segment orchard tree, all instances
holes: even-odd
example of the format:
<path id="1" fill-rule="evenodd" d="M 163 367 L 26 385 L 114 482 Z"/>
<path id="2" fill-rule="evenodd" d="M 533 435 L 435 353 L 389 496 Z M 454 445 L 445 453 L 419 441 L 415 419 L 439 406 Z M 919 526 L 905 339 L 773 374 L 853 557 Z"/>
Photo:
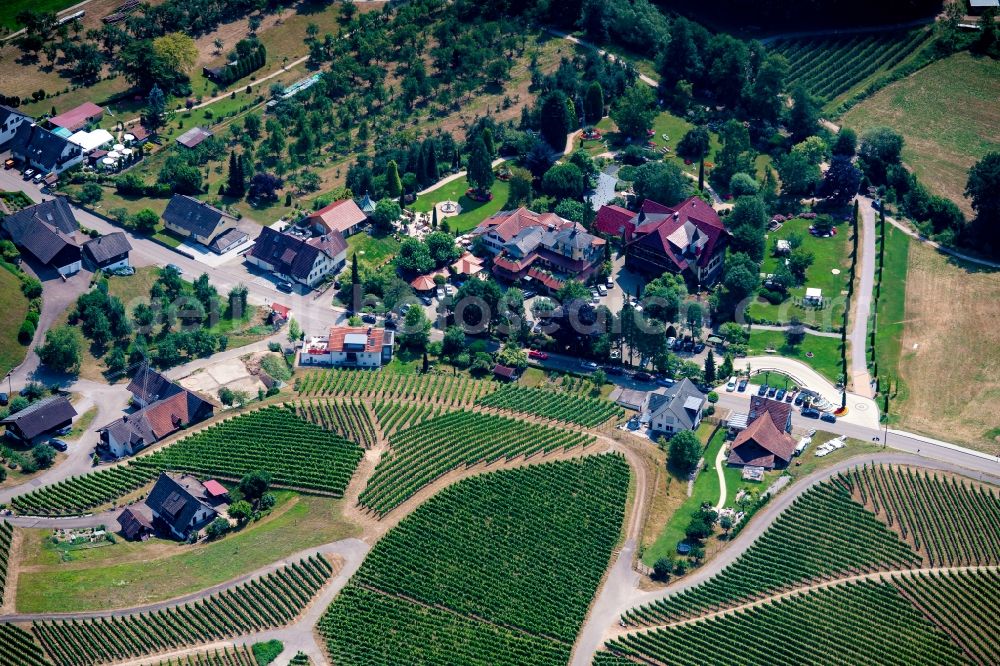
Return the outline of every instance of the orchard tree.
<path id="1" fill-rule="evenodd" d="M 655 98 L 651 89 L 643 83 L 635 83 L 624 92 L 612 109 L 611 116 L 624 136 L 634 139 L 644 139 L 656 116 Z"/>
<path id="2" fill-rule="evenodd" d="M 970 169 L 966 188 L 965 195 L 971 199 L 972 206 L 977 216 L 976 223 L 986 237 L 992 241 L 995 249 L 1000 249 L 1000 152 L 989 152 Z"/>
<path id="3" fill-rule="evenodd" d="M 57 372 L 68 373 L 76 373 L 79 369 L 82 357 L 82 340 L 77 328 L 66 325 L 51 329 L 46 332 L 45 343 L 36 350 L 42 363 L 49 368 Z M 103 322 L 108 323 L 105 317 Z"/>

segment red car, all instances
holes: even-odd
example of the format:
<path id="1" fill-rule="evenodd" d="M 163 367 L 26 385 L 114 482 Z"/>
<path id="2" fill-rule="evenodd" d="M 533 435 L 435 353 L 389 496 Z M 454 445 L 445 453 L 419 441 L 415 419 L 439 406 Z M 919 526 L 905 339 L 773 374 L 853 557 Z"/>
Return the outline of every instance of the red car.
<path id="1" fill-rule="evenodd" d="M 547 360 L 550 356 L 545 352 L 537 350 L 529 350 L 528 354 L 529 358 L 539 360 Z"/>

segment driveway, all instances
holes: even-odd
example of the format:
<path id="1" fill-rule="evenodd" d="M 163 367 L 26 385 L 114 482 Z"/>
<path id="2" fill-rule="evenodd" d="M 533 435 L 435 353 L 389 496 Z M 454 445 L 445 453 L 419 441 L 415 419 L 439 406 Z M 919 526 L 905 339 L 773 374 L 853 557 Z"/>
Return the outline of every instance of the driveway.
<path id="1" fill-rule="evenodd" d="M 870 398 L 875 396 L 871 385 L 872 381 L 867 367 L 868 328 L 871 312 L 875 276 L 876 254 L 876 235 L 877 217 L 870 198 L 864 197 L 856 197 L 859 204 L 859 221 L 861 238 L 859 243 L 860 261 L 859 285 L 853 296 L 852 326 L 848 335 L 850 343 L 851 385 L 855 392 Z"/>

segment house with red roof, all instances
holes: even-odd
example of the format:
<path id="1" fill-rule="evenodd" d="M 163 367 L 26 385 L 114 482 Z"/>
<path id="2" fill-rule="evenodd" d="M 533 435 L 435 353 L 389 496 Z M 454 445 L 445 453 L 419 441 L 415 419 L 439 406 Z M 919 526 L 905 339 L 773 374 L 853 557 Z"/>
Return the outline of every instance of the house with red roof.
<path id="1" fill-rule="evenodd" d="M 105 109 L 91 102 L 84 102 L 84 103 L 70 110 L 58 115 L 52 117 L 48 119 L 50 125 L 57 128 L 64 128 L 71 132 L 75 132 L 86 127 L 89 123 L 101 121 Z"/>
<path id="2" fill-rule="evenodd" d="M 332 203 L 312 213 L 305 218 L 306 223 L 316 235 L 322 235 L 337 231 L 346 237 L 351 235 L 360 229 L 361 225 L 366 222 L 367 216 L 356 203 L 353 199 L 347 198 Z"/>
<path id="3" fill-rule="evenodd" d="M 748 426 L 737 435 L 731 446 L 727 462 L 731 465 L 742 467 L 760 467 L 766 469 L 785 468 L 795 453 L 796 442 L 790 435 L 792 406 L 786 403 L 757 396 L 752 396 L 750 410 L 748 414 Z"/>
<path id="4" fill-rule="evenodd" d="M 372 327 L 344 327 L 331 327 L 328 336 L 311 338 L 303 347 L 300 357 L 300 365 L 322 365 L 342 367 L 378 368 L 392 360 L 394 337 L 394 331 Z"/>
<path id="5" fill-rule="evenodd" d="M 492 271 L 495 277 L 506 282 L 516 282 L 528 278 L 551 289 L 557 289 L 567 280 L 588 281 L 603 262 L 606 241 L 585 231 L 582 227 L 553 213 L 536 213 L 523 207 L 512 211 L 502 211 L 483 221 L 472 233 L 493 257 Z"/>
<path id="6" fill-rule="evenodd" d="M 654 279 L 668 272 L 683 275 L 691 284 L 710 285 L 719 278 L 730 235 L 713 207 L 698 197 L 691 197 L 672 208 L 652 201 L 645 201 L 637 214 L 622 229 L 626 236 L 631 225 L 631 239 L 626 242 L 626 268 Z M 604 218 L 612 219 L 616 213 L 608 213 Z"/>

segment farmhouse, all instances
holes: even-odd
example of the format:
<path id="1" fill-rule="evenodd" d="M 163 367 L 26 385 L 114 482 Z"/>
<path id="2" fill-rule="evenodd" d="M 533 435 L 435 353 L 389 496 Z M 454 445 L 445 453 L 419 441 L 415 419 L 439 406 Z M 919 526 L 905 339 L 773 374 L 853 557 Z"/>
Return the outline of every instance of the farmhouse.
<path id="1" fill-rule="evenodd" d="M 69 141 L 67 137 L 61 136 L 34 123 L 21 122 L 17 127 L 9 145 L 12 157 L 44 173 L 60 173 L 83 161 L 84 153 L 80 146 Z"/>
<path id="2" fill-rule="evenodd" d="M 29 441 L 39 436 L 71 425 L 73 418 L 78 414 L 67 398 L 61 395 L 55 395 L 38 401 L 0 421 L 0 425 L 5 425 L 7 433 L 25 441 Z"/>
<path id="3" fill-rule="evenodd" d="M 694 430 L 699 426 L 703 417 L 703 411 L 707 403 L 707 396 L 699 390 L 690 379 L 686 378 L 663 391 L 649 394 L 648 402 L 643 412 L 642 421 L 648 421 L 651 432 L 671 435 L 682 430 Z"/>
<path id="4" fill-rule="evenodd" d="M 303 348 L 300 357 L 300 365 L 329 365 L 341 367 L 379 368 L 384 364 L 390 362 L 392 358 L 394 339 L 394 331 L 371 327 L 332 327 L 327 337 L 316 337 L 309 340 Z"/>
<path id="5" fill-rule="evenodd" d="M 141 408 L 98 429 L 100 440 L 99 447 L 106 450 L 110 456 L 117 458 L 134 454 L 182 428 L 209 418 L 214 414 L 214 405 L 194 393 L 170 381 L 160 374 L 144 366 L 131 382 L 128 389 L 132 394 L 134 403 Z"/>
<path id="6" fill-rule="evenodd" d="M 5 218 L 3 224 L 3 230 L 17 246 L 27 252 L 41 263 L 54 269 L 64 276 L 78 272 L 82 266 L 82 253 L 75 237 L 79 226 L 71 208 L 64 198 L 56 198 L 25 208 Z"/>
<path id="7" fill-rule="evenodd" d="M 130 266 L 129 253 L 132 248 L 124 232 L 113 232 L 113 233 L 93 239 L 85 243 L 83 247 L 84 257 L 93 270 L 114 270 Z"/>
<path id="8" fill-rule="evenodd" d="M 217 236 L 230 229 L 235 228 L 237 221 L 234 217 L 208 204 L 186 195 L 173 195 L 162 215 L 164 226 L 169 230 L 179 235 L 190 238 L 202 244 L 209 246 Z"/>
<path id="9" fill-rule="evenodd" d="M 704 285 L 713 283 L 719 276 L 730 236 L 714 209 L 698 197 L 692 197 L 673 208 L 646 200 L 629 225 L 634 225 L 631 239 L 626 246 L 626 267 L 649 277 L 657 277 L 668 272 L 682 275 L 692 283 Z M 628 236 L 628 224 L 624 232 Z"/>
<path id="10" fill-rule="evenodd" d="M 321 282 L 330 274 L 340 270 L 346 264 L 347 244 L 343 236 L 338 230 L 319 236 L 308 238 L 293 233 L 281 233 L 265 226 L 245 260 L 252 264 L 286 279 L 295 281 L 312 288 Z"/>
<path id="11" fill-rule="evenodd" d="M 603 261 L 605 241 L 583 230 L 579 226 L 552 213 L 538 214 L 523 207 L 516 210 L 500 212 L 483 221 L 472 233 L 493 256 L 493 273 L 499 279 L 509 282 L 530 278 L 555 289 L 568 279 L 587 281 Z"/>
<path id="12" fill-rule="evenodd" d="M 124 510 L 118 517 L 125 537 L 132 539 L 141 538 L 156 529 L 160 529 L 178 539 L 186 539 L 193 530 L 199 529 L 218 515 L 211 503 L 211 495 L 204 485 L 194 476 L 161 472 L 148 497 L 142 505 L 135 505 Z"/>
<path id="13" fill-rule="evenodd" d="M 88 124 L 100 121 L 105 113 L 103 108 L 91 102 L 84 102 L 84 103 L 64 113 L 52 117 L 48 119 L 48 123 L 55 128 L 63 128 L 71 133 L 76 132 L 86 127 Z"/>
<path id="14" fill-rule="evenodd" d="M 736 466 L 760 467 L 766 469 L 784 468 L 788 464 L 794 454 L 796 442 L 790 435 L 792 406 L 786 403 L 759 396 L 752 396 L 747 419 L 748 425 L 736 436 L 730 449 L 728 464 Z"/>
<path id="15" fill-rule="evenodd" d="M 31 117 L 23 113 L 4 105 L 0 105 L 0 149 L 13 138 L 18 128 L 22 123 L 26 122 L 30 125 L 33 122 Z"/>
<path id="16" fill-rule="evenodd" d="M 358 231 L 367 220 L 367 216 L 353 200 L 348 198 L 334 202 L 312 213 L 305 218 L 306 225 L 317 235 L 323 235 L 336 231 L 347 237 Z"/>

